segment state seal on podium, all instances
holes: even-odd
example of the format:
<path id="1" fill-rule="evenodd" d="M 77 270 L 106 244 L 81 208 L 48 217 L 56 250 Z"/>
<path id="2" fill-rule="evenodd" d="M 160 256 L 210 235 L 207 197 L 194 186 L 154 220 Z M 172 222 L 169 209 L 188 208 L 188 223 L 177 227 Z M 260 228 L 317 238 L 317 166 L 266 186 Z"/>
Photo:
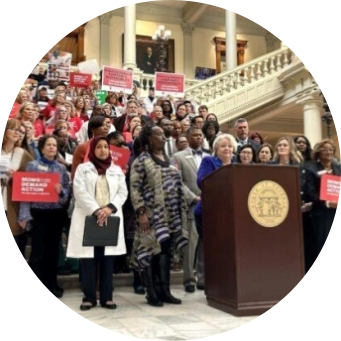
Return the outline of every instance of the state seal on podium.
<path id="1" fill-rule="evenodd" d="M 272 228 L 279 226 L 287 217 L 289 209 L 289 202 L 287 194 L 281 185 L 273 181 L 265 180 L 266 181 L 261 181 L 252 187 L 248 197 L 248 209 L 251 216 L 261 227 Z"/>

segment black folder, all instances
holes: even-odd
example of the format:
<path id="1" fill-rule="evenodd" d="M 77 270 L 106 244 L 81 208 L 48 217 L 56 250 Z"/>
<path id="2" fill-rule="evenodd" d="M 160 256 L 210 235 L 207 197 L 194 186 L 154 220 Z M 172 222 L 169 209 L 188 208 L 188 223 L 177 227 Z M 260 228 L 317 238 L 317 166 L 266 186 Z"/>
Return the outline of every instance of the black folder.
<path id="1" fill-rule="evenodd" d="M 108 216 L 107 221 L 107 225 L 99 226 L 97 223 L 97 217 L 92 215 L 88 215 L 90 216 L 86 216 L 85 222 L 85 226 L 83 240 L 83 246 L 117 246 L 118 242 L 118 236 L 120 221 L 120 217 L 116 216 Z"/>

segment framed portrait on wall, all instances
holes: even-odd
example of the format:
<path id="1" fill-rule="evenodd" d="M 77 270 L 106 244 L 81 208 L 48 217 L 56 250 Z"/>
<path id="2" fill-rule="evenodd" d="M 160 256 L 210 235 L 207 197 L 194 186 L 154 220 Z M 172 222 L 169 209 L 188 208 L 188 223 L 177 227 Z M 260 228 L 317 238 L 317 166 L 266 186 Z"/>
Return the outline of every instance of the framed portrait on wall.
<path id="1" fill-rule="evenodd" d="M 162 44 L 157 41 L 154 41 L 151 36 L 136 35 L 136 61 L 137 67 L 145 73 L 150 74 L 155 74 L 156 71 L 175 73 L 175 65 L 174 50 L 175 44 L 174 39 L 169 39 Z M 122 65 L 124 62 L 124 34 L 122 34 Z"/>
<path id="2" fill-rule="evenodd" d="M 195 70 L 195 79 L 201 79 L 203 80 L 211 77 L 215 75 L 216 75 L 216 69 L 202 67 L 198 67 L 198 65 Z"/>

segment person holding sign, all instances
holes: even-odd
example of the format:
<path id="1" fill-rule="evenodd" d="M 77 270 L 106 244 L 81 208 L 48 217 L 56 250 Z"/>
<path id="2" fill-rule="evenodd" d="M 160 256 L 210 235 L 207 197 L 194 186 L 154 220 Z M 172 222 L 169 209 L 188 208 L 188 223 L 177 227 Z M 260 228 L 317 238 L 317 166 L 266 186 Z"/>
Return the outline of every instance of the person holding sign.
<path id="1" fill-rule="evenodd" d="M 12 196 L 13 182 L 12 177 L 14 172 L 19 171 L 24 171 L 28 162 L 33 161 L 32 155 L 23 149 L 19 147 L 20 140 L 21 124 L 17 119 L 8 119 L 6 126 L 2 144 L 0 164 L 1 192 L 5 211 L 11 231 L 20 251 L 24 257 L 27 239 L 26 231 L 17 222 L 17 218 L 19 210 L 19 203 L 11 200 Z"/>
<path id="2" fill-rule="evenodd" d="M 121 255 L 126 253 L 126 246 L 124 241 L 123 220 L 122 207 L 127 198 L 128 193 L 124 175 L 120 167 L 113 164 L 108 143 L 105 136 L 97 136 L 92 139 L 90 143 L 90 148 L 88 157 L 89 161 L 79 165 L 76 171 L 73 183 L 73 188 L 75 199 L 75 207 L 73 212 L 67 250 L 67 257 L 74 258 L 80 258 L 82 282 L 83 291 L 85 296 L 80 307 L 81 310 L 88 310 L 97 305 L 96 292 L 97 278 L 99 274 L 99 281 L 100 303 L 102 307 L 109 309 L 116 309 L 116 304 L 112 301 L 113 281 L 112 276 L 115 255 Z M 117 246 L 109 246 L 83 247 L 82 244 L 86 216 L 91 215 L 96 215 L 98 226 L 102 226 L 107 223 L 107 219 L 112 213 L 120 217 L 120 222 L 118 240 Z"/>
<path id="3" fill-rule="evenodd" d="M 65 167 L 57 162 L 56 159 L 58 152 L 58 144 L 57 137 L 50 135 L 43 135 L 38 142 L 38 147 L 42 158 L 28 163 L 25 170 L 26 172 L 37 173 L 37 181 L 39 184 L 39 173 L 53 173 L 59 175 L 59 182 L 54 185 L 55 190 L 58 195 L 58 202 L 21 202 L 19 214 L 17 221 L 23 229 L 30 224 L 31 228 L 31 254 L 29 260 L 29 265 L 40 281 L 45 285 L 47 289 L 57 297 L 62 297 L 63 291 L 57 284 L 57 267 L 59 251 L 59 245 L 61 238 L 64 222 L 67 217 L 67 207 L 65 206 L 69 199 L 70 193 L 69 179 Z"/>
<path id="4" fill-rule="evenodd" d="M 317 162 L 306 170 L 306 178 L 304 190 L 307 199 L 312 202 L 311 218 L 311 226 L 313 231 L 314 251 L 314 262 L 321 251 L 330 231 L 336 211 L 337 205 L 337 200 L 333 201 L 329 201 L 321 200 L 320 196 L 321 186 L 321 178 L 326 174 L 334 175 L 340 177 L 341 175 L 341 170 L 340 165 L 336 164 L 333 160 L 335 152 L 335 145 L 330 139 L 325 139 L 316 144 L 313 150 L 313 159 Z"/>

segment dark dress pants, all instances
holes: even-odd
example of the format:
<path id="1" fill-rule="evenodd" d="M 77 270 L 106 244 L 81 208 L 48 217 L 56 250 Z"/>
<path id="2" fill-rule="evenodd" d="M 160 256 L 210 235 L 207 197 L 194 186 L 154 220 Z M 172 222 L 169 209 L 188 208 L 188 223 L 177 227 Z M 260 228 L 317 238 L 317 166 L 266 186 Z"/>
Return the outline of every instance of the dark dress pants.
<path id="1" fill-rule="evenodd" d="M 59 245 L 61 238 L 65 213 L 63 209 L 31 209 L 31 214 L 33 218 L 32 222 L 31 239 L 31 254 L 29 260 L 29 265 L 32 270 L 44 285 L 52 292 L 56 289 L 57 277 L 57 271 L 59 251 Z"/>
<path id="2" fill-rule="evenodd" d="M 315 253 L 314 262 L 322 250 L 322 249 L 326 241 L 333 223 L 335 215 L 336 209 L 328 208 L 324 208 L 326 209 L 312 211 L 311 217 L 312 221 L 313 242 L 314 242 Z"/>
<path id="3" fill-rule="evenodd" d="M 18 247 L 20 251 L 23 256 L 24 257 L 25 257 L 25 253 L 27 242 L 27 232 L 21 233 L 23 234 L 13 236 Z"/>
<path id="4" fill-rule="evenodd" d="M 82 279 L 82 286 L 84 295 L 86 299 L 94 305 L 97 303 L 96 296 L 97 279 L 99 275 L 99 281 L 100 303 L 104 304 L 108 301 L 112 301 L 113 283 L 113 276 L 114 256 L 104 256 L 104 247 L 94 247 L 94 258 L 81 258 L 80 261 L 81 266 L 80 270 Z"/>

